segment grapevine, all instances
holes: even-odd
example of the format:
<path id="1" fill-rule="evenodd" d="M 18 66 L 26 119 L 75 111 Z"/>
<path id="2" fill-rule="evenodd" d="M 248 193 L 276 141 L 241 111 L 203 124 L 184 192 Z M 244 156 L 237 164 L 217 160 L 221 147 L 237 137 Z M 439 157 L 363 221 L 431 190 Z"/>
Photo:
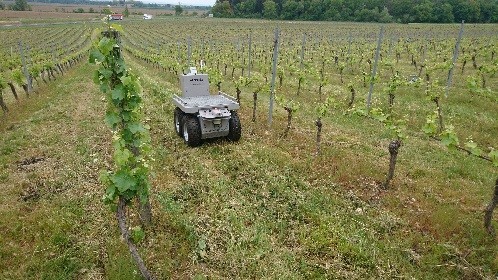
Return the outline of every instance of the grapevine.
<path id="1" fill-rule="evenodd" d="M 150 183 L 148 178 L 149 172 L 148 164 L 150 149 L 150 137 L 148 131 L 149 127 L 141 123 L 140 109 L 142 102 L 138 77 L 131 73 L 127 69 L 118 44 L 119 34 L 115 26 L 110 26 L 107 31 L 102 32 L 103 37 L 95 43 L 90 55 L 90 63 L 96 63 L 99 67 L 94 76 L 94 82 L 98 84 L 107 101 L 107 109 L 105 120 L 113 133 L 113 141 L 115 170 L 102 173 L 101 180 L 107 187 L 103 198 L 105 203 L 117 206 L 117 217 L 122 234 L 128 244 L 131 253 L 137 263 L 144 278 L 148 279 L 152 278 L 139 255 L 137 250 L 130 238 L 130 234 L 126 225 L 125 214 L 126 206 L 135 198 L 139 198 L 142 209 L 148 209 L 148 213 L 141 212 L 141 220 L 150 223 L 150 206 L 149 199 Z"/>

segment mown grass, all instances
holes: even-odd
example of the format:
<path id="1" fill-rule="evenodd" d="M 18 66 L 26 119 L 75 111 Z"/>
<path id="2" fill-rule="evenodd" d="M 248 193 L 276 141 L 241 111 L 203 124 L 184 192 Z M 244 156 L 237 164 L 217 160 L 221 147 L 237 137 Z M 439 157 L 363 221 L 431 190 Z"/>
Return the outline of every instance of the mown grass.
<path id="1" fill-rule="evenodd" d="M 173 136 L 156 135 L 165 144 L 156 148 L 170 150 L 174 157 L 159 166 L 170 166 L 171 174 L 158 175 L 156 186 L 160 189 L 163 184 L 172 189 L 167 194 L 178 200 L 192 219 L 197 221 L 198 234 L 209 250 L 201 260 L 202 274 L 227 278 L 279 278 L 379 278 L 407 277 L 422 278 L 485 278 L 496 274 L 496 240 L 487 236 L 482 228 L 482 206 L 490 196 L 494 171 L 490 164 L 457 151 L 449 151 L 438 143 L 427 138 L 418 130 L 412 131 L 400 154 L 396 178 L 392 190 L 382 191 L 379 186 L 387 171 L 388 153 L 386 148 L 391 136 L 375 121 L 344 114 L 344 105 L 338 107 L 327 120 L 322 155 L 314 157 L 314 109 L 306 103 L 294 119 L 294 127 L 286 139 L 280 138 L 285 126 L 285 111 L 277 106 L 272 127 L 266 125 L 267 96 L 260 97 L 257 123 L 251 123 L 251 94 L 245 90 L 242 97 L 241 117 L 244 127 L 244 138 L 236 145 L 220 140 L 208 141 L 201 148 L 184 150 L 180 139 Z M 177 88 L 175 78 L 142 65 L 134 66 L 144 79 L 144 87 Z M 171 107 L 150 104 L 147 115 L 154 116 L 158 111 L 161 116 L 156 116 L 159 127 L 172 127 Z M 414 100 L 420 103 L 423 96 L 412 96 L 413 100 L 397 99 L 411 104 L 413 112 L 420 111 L 420 105 L 413 105 Z M 233 85 L 224 81 L 223 87 L 228 93 Z M 411 124 L 412 128 L 422 124 L 414 118 L 417 123 Z M 282 88 L 279 92 L 290 92 L 294 90 Z M 313 96 L 313 89 L 307 93 Z M 337 98 L 347 100 L 347 96 Z"/>
<path id="2" fill-rule="evenodd" d="M 281 137 L 286 125 L 285 111 L 277 105 L 271 128 L 266 123 L 268 95 L 260 95 L 257 122 L 251 123 L 252 95 L 249 89 L 243 89 L 241 115 L 244 135 L 239 143 L 231 143 L 222 139 L 206 141 L 200 148 L 188 148 L 174 132 L 170 94 L 180 91 L 175 78 L 127 56 L 128 66 L 140 75 L 145 99 L 144 116 L 151 128 L 154 150 L 152 198 L 154 221 L 139 246 L 149 268 L 161 279 L 245 279 L 249 278 L 282 279 L 387 279 L 399 277 L 421 279 L 491 279 L 498 274 L 498 247 L 496 239 L 487 235 L 482 226 L 482 209 L 490 198 L 496 171 L 488 162 L 446 148 L 422 135 L 418 129 L 424 118 L 410 118 L 410 136 L 401 148 L 395 178 L 389 191 L 379 187 L 387 172 L 388 158 L 387 145 L 391 137 L 380 124 L 372 120 L 344 113 L 348 96 L 338 94 L 329 87 L 325 93 L 335 94 L 339 103 L 324 120 L 322 150 L 320 156 L 315 155 L 314 105 L 319 96 L 310 85 L 298 99 L 304 106 L 295 116 L 293 126 L 287 138 Z M 103 123 L 104 107 L 98 88 L 91 83 L 91 66 L 84 64 L 16 105 L 0 124 L 0 163 L 2 167 L 0 184 L 3 194 L 0 198 L 0 279 L 140 279 L 126 247 L 119 237 L 113 213 L 99 201 L 104 191 L 97 178 L 100 170 L 110 168 L 110 134 Z M 496 130 L 491 130 L 496 112 L 495 104 L 472 98 L 483 119 L 483 137 L 471 118 L 476 110 L 465 106 L 465 92 L 460 92 L 447 102 L 456 124 L 471 129 L 473 136 L 496 147 Z M 416 92 L 397 97 L 413 116 L 433 110 L 430 103 Z M 295 92 L 295 87 L 286 84 L 278 92 Z M 223 82 L 223 89 L 231 94 L 232 83 Z M 22 164 L 29 158 L 44 158 L 36 163 Z M 130 211 L 132 226 L 136 225 L 136 213 Z"/>

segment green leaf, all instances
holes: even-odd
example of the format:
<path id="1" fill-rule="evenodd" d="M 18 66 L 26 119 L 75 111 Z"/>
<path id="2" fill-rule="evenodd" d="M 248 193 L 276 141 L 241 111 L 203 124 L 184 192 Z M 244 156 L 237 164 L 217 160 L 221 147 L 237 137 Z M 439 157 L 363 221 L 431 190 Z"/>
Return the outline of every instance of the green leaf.
<path id="1" fill-rule="evenodd" d="M 134 243 L 136 244 L 142 241 L 145 237 L 145 233 L 141 227 L 140 226 L 136 226 L 131 229 L 131 237 Z"/>
<path id="2" fill-rule="evenodd" d="M 128 75 L 124 76 L 122 76 L 121 79 L 120 79 L 124 86 L 128 86 L 132 84 L 133 80 L 132 82 L 132 77 Z"/>
<path id="3" fill-rule="evenodd" d="M 125 166 L 128 162 L 129 160 L 132 156 L 131 152 L 127 149 L 118 149 L 120 150 L 116 150 L 114 156 L 115 161 L 118 166 Z"/>
<path id="4" fill-rule="evenodd" d="M 94 71 L 93 80 L 94 83 L 96 84 L 100 84 L 100 76 L 99 71 Z"/>
<path id="5" fill-rule="evenodd" d="M 99 178 L 100 182 L 103 182 L 101 183 L 105 185 L 109 185 L 111 184 L 110 177 L 110 173 L 106 171 L 102 171 L 100 174 Z"/>
<path id="6" fill-rule="evenodd" d="M 132 133 L 135 134 L 139 132 L 145 132 L 146 130 L 144 126 L 142 124 L 138 123 L 129 123 L 127 126 L 128 130 Z"/>
<path id="7" fill-rule="evenodd" d="M 492 149 L 488 155 L 488 156 L 491 160 L 493 165 L 496 167 L 498 167 L 498 150 Z"/>
<path id="8" fill-rule="evenodd" d="M 106 204 L 111 203 L 115 200 L 116 196 L 116 187 L 115 185 L 112 185 L 108 186 L 103 197 L 103 199 Z"/>
<path id="9" fill-rule="evenodd" d="M 121 122 L 120 118 L 119 118 L 118 114 L 117 114 L 113 112 L 107 112 L 105 118 L 106 123 L 109 127 L 114 128 L 117 124 Z"/>
<path id="10" fill-rule="evenodd" d="M 121 25 L 117 24 L 112 24 L 111 23 L 110 28 L 115 30 L 119 32 L 123 32 L 124 31 Z"/>
<path id="11" fill-rule="evenodd" d="M 119 85 L 117 87 L 111 91 L 111 96 L 113 100 L 119 100 L 119 101 L 123 100 L 125 96 L 125 92 L 124 91 L 123 86 Z"/>
<path id="12" fill-rule="evenodd" d="M 105 56 L 98 50 L 97 49 L 93 49 L 90 53 L 89 59 L 89 63 L 95 64 L 97 62 L 103 62 L 105 60 Z"/>
<path id="13" fill-rule="evenodd" d="M 441 142 L 447 147 L 451 149 L 452 148 L 456 148 L 457 145 L 458 147 L 459 142 L 458 138 L 456 134 L 453 129 L 455 129 L 451 126 L 448 126 L 445 131 L 441 134 Z"/>
<path id="14" fill-rule="evenodd" d="M 201 258 L 206 258 L 207 256 L 206 248 L 207 250 L 206 242 L 204 238 L 202 238 L 198 240 L 197 244 L 197 248 L 196 248 L 198 253 Z"/>
<path id="15" fill-rule="evenodd" d="M 482 155 L 483 151 L 477 146 L 477 143 L 476 143 L 471 140 L 467 142 L 466 141 L 465 146 L 473 155 L 478 156 Z"/>
<path id="16" fill-rule="evenodd" d="M 105 79 L 109 79 L 113 74 L 113 71 L 108 69 L 102 68 L 98 70 L 99 74 Z"/>
<path id="17" fill-rule="evenodd" d="M 422 130 L 426 135 L 430 136 L 434 136 L 436 133 L 437 132 L 437 128 L 435 124 L 433 123 L 426 123 L 422 128 Z"/>
<path id="18" fill-rule="evenodd" d="M 113 48 L 114 44 L 114 40 L 112 40 L 106 37 L 104 37 L 99 41 L 98 46 L 98 48 L 102 54 L 102 55 L 106 56 L 109 55 Z"/>
<path id="19" fill-rule="evenodd" d="M 116 187 L 120 193 L 123 193 L 129 190 L 133 190 L 132 191 L 136 190 L 136 180 L 127 172 L 123 170 L 119 170 L 115 175 L 111 176 L 111 180 L 116 186 Z"/>
<path id="20" fill-rule="evenodd" d="M 120 58 L 116 60 L 115 73 L 119 75 L 120 74 L 125 72 L 126 70 L 126 66 L 124 62 L 123 58 Z"/>

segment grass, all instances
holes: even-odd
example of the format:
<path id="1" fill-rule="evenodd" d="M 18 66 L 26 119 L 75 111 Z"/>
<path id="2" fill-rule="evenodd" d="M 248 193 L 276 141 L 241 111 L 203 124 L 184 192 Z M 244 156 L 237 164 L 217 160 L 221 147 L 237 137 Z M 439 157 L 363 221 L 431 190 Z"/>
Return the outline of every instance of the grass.
<path id="1" fill-rule="evenodd" d="M 490 198 L 496 170 L 489 163 L 446 148 L 418 133 L 422 118 L 410 118 L 410 137 L 401 148 L 393 186 L 387 192 L 379 187 L 387 171 L 389 134 L 375 121 L 344 113 L 347 96 L 336 96 L 341 102 L 324 121 L 322 154 L 315 157 L 314 108 L 301 100 L 303 107 L 295 116 L 293 128 L 286 139 L 280 137 L 286 126 L 286 112 L 277 105 L 271 128 L 266 125 L 267 95 L 260 95 L 257 122 L 252 123 L 252 96 L 248 90 L 243 91 L 240 114 L 244 135 L 239 143 L 231 143 L 221 139 L 206 141 L 200 148 L 188 148 L 174 132 L 170 95 L 178 90 L 175 79 L 126 55 L 127 65 L 140 74 L 145 103 L 144 116 L 150 126 L 154 149 L 152 202 L 154 221 L 139 246 L 150 269 L 161 279 L 245 279 L 249 278 L 282 279 L 385 279 L 398 277 L 421 279 L 493 279 L 498 273 L 498 247 L 496 239 L 487 235 L 482 226 L 482 209 Z M 38 93 L 9 107 L 11 111 L 0 123 L 0 189 L 4 190 L 0 198 L 0 279 L 140 279 L 125 245 L 119 238 L 116 222 L 112 212 L 100 200 L 103 190 L 98 180 L 99 171 L 111 168 L 110 133 L 103 123 L 104 108 L 98 88 L 91 83 L 92 66 L 83 64 L 48 85 L 38 88 Z M 456 122 L 474 130 L 473 108 L 482 108 L 483 132 L 472 136 L 486 143 L 495 144 L 496 131 L 492 130 L 497 105 L 475 98 L 465 103 L 464 92 L 457 92 L 445 107 Z M 418 93 L 397 96 L 411 115 L 432 110 Z M 130 211 L 131 227 L 136 225 L 136 213 Z M 285 85 L 281 92 L 294 92 L 294 87 Z M 308 97 L 315 99 L 312 88 L 307 86 Z M 226 81 L 223 86 L 228 93 L 233 85 Z"/>
<path id="2" fill-rule="evenodd" d="M 208 250 L 203 271 L 204 275 L 226 278 L 277 277 L 292 278 L 364 278 L 373 277 L 390 278 L 398 276 L 424 278 L 486 277 L 497 272 L 494 265 L 496 241 L 486 236 L 481 225 L 482 198 L 488 198 L 492 179 L 488 177 L 492 169 L 487 163 L 454 151 L 450 151 L 420 136 L 413 137 L 403 146 L 394 187 L 390 192 L 380 191 L 378 183 L 386 170 L 388 153 L 382 147 L 389 139 L 376 124 L 358 117 L 353 117 L 335 113 L 325 129 L 326 141 L 322 156 L 314 158 L 312 121 L 301 114 L 287 139 L 279 139 L 279 131 L 284 131 L 285 117 L 283 110 L 277 109 L 274 124 L 271 130 L 266 127 L 263 113 L 259 114 L 258 123 L 250 123 L 250 106 L 245 105 L 240 112 L 244 128 L 244 137 L 237 146 L 223 141 L 209 141 L 199 148 L 185 151 L 179 139 L 161 135 L 161 145 L 157 146 L 161 154 L 163 149 L 169 149 L 174 158 L 158 165 L 171 167 L 163 169 L 154 185 L 160 189 L 163 183 L 174 190 L 167 194 L 182 203 L 194 224 Z M 147 115 L 153 119 L 156 112 L 159 127 L 172 126 L 171 108 L 158 107 L 151 103 Z M 153 82 L 157 87 L 162 73 L 131 63 L 142 75 L 145 89 Z M 243 95 L 242 103 L 251 105 L 250 94 Z M 455 162 L 447 162 L 448 153 L 455 158 Z M 177 88 L 163 81 L 164 88 Z M 262 103 L 260 112 L 266 111 Z M 223 88 L 230 89 L 230 83 Z M 452 189 L 451 184 L 459 184 Z"/>

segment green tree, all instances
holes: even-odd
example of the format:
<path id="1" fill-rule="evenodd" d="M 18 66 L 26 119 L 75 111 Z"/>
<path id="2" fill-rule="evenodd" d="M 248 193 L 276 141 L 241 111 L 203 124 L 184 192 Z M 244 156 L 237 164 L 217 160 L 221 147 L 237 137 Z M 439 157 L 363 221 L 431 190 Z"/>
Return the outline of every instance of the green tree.
<path id="1" fill-rule="evenodd" d="M 247 18 L 257 18 L 261 17 L 261 14 L 256 11 L 256 0 L 245 0 L 247 1 L 242 1 L 236 4 L 235 9 L 235 14 L 240 17 Z"/>
<path id="2" fill-rule="evenodd" d="M 289 0 L 285 1 L 282 7 L 281 18 L 286 20 L 290 20 L 294 19 L 299 18 L 302 13 L 304 9 L 304 7 L 302 1 L 298 2 L 294 0 Z"/>
<path id="3" fill-rule="evenodd" d="M 16 0 L 14 4 L 12 5 L 11 6 L 11 10 L 18 11 L 26 11 L 31 10 L 31 8 L 28 4 L 26 0 Z"/>
<path id="4" fill-rule="evenodd" d="M 482 0 L 481 0 L 480 5 L 481 8 L 480 21 L 481 22 L 485 23 L 498 22 L 498 2 L 493 3 L 492 1 Z"/>
<path id="5" fill-rule="evenodd" d="M 175 8 L 175 15 L 178 16 L 182 14 L 183 13 L 183 9 L 180 5 L 176 5 Z"/>
<path id="6" fill-rule="evenodd" d="M 3 10 L 5 9 L 5 5 L 3 1 L 4 0 L 0 0 L 0 9 Z"/>
<path id="7" fill-rule="evenodd" d="M 232 8 L 228 0 L 217 0 L 211 11 L 215 17 L 233 17 L 234 13 Z"/>
<path id="8" fill-rule="evenodd" d="M 277 8 L 276 3 L 272 0 L 266 0 L 263 4 L 263 17 L 266 19 L 276 19 L 277 17 Z"/>
<path id="9" fill-rule="evenodd" d="M 388 23 L 393 21 L 393 17 L 390 14 L 387 7 L 384 7 L 382 11 L 380 13 L 379 18 L 379 22 L 384 23 Z"/>
<path id="10" fill-rule="evenodd" d="M 128 7 L 126 4 L 123 14 L 124 17 L 129 17 L 129 13 L 130 15 Z"/>
<path id="11" fill-rule="evenodd" d="M 309 2 L 309 6 L 306 13 L 307 14 L 306 19 L 316 21 L 320 20 L 324 20 L 325 13 L 324 13 L 327 9 L 325 1 L 319 0 L 312 0 Z"/>
<path id="12" fill-rule="evenodd" d="M 426 0 L 421 3 L 415 6 L 414 5 L 414 10 L 417 22 L 435 22 L 436 18 L 434 14 L 434 3 L 428 0 Z"/>
<path id="13" fill-rule="evenodd" d="M 413 9 L 415 1 L 409 0 L 392 0 L 389 4 L 385 4 L 388 9 L 391 15 L 399 21 L 405 23 L 413 21 Z"/>
<path id="14" fill-rule="evenodd" d="M 366 22 L 378 22 L 380 17 L 380 14 L 378 8 L 371 9 L 367 9 L 365 8 L 355 13 L 356 19 L 357 21 Z"/>
<path id="15" fill-rule="evenodd" d="M 437 22 L 442 23 L 450 23 L 454 22 L 455 19 L 453 13 L 453 9 L 452 5 L 448 3 L 445 3 L 441 5 L 436 5 L 435 9 L 434 10 L 436 19 L 437 17 Z"/>
<path id="16" fill-rule="evenodd" d="M 454 11 L 455 19 L 458 22 L 465 20 L 465 22 L 476 22 L 480 19 L 480 15 L 481 9 L 479 3 L 475 0 L 459 0 L 454 7 L 455 7 Z"/>

